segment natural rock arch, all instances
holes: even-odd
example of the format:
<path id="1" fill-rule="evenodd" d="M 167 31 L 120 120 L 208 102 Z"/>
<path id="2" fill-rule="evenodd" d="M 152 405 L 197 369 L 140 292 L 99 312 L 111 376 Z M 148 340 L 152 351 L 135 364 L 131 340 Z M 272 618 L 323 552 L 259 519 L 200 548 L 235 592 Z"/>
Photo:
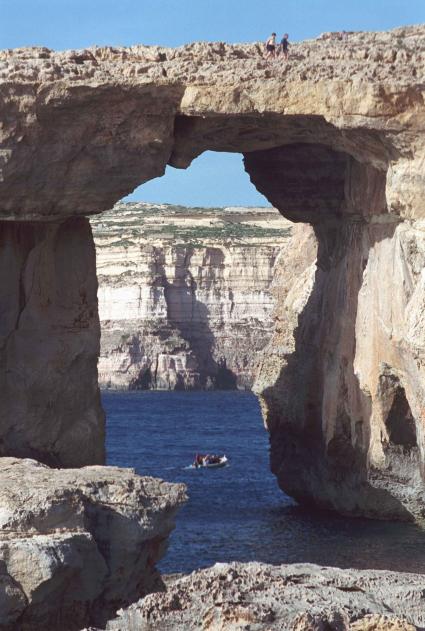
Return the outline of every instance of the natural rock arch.
<path id="1" fill-rule="evenodd" d="M 2 221 L 2 265 L 0 350 L 2 406 L 0 455 L 32 456 L 53 465 L 74 466 L 103 461 L 103 419 L 96 382 L 96 359 L 99 339 L 93 245 L 85 215 L 103 211 L 143 182 L 162 174 L 167 163 L 184 168 L 204 150 L 241 152 L 253 184 L 290 220 L 312 223 L 314 233 L 297 233 L 288 265 L 282 272 L 279 326 L 258 374 L 257 387 L 271 435 L 271 462 L 282 487 L 297 498 L 349 513 L 410 519 L 421 515 L 425 492 L 419 463 L 401 488 L 393 483 L 379 432 L 383 422 L 380 387 L 383 364 L 403 374 L 406 395 L 415 423 L 421 463 L 424 457 L 423 419 L 425 398 L 423 368 L 425 326 L 420 315 L 425 298 L 422 231 L 413 224 L 423 216 L 424 107 L 423 100 L 423 28 L 402 31 L 404 45 L 392 52 L 393 34 L 369 34 L 348 45 L 341 42 L 314 41 L 293 49 L 296 63 L 272 66 L 261 60 L 254 46 L 203 45 L 168 51 L 141 47 L 57 53 L 41 49 L 2 52 L 2 67 L 0 217 Z M 391 71 L 381 55 L 391 54 L 396 68 Z"/>

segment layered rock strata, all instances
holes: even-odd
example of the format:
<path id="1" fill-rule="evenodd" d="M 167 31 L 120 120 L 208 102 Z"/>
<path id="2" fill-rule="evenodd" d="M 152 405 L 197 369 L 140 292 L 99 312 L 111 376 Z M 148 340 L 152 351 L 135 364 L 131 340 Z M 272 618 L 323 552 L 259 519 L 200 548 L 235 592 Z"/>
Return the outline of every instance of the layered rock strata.
<path id="1" fill-rule="evenodd" d="M 97 253 L 99 312 L 102 334 L 98 368 L 100 386 L 105 388 L 134 389 L 217 389 L 251 388 L 260 353 L 270 339 L 273 328 L 272 314 L 275 304 L 271 289 L 276 267 L 293 226 L 274 209 L 252 208 L 203 209 L 133 203 L 117 205 L 113 210 L 91 220 Z"/>
<path id="2" fill-rule="evenodd" d="M 174 525 L 174 516 L 185 499 L 184 485 L 166 483 L 156 479 L 137 476 L 132 470 L 95 466 L 72 470 L 53 470 L 32 460 L 1 458 L 0 467 L 0 628 L 5 631 L 35 631 L 41 629 L 52 631 L 77 631 L 87 624 L 101 624 L 114 614 L 117 608 L 163 586 L 155 565 L 165 552 L 167 538 Z"/>
<path id="3" fill-rule="evenodd" d="M 195 572 L 174 582 L 165 593 L 152 594 L 127 609 L 120 611 L 116 620 L 112 620 L 107 626 L 108 631 L 147 631 L 154 628 L 169 631 L 190 631 L 201 628 L 206 631 L 231 631 L 244 628 L 266 631 L 278 630 L 301 631 L 414 631 L 425 626 L 425 605 L 423 593 L 423 579 L 422 575 L 372 571 L 350 571 L 305 564 L 274 566 L 255 563 L 233 564 L 217 564 L 211 568 Z"/>
<path id="4" fill-rule="evenodd" d="M 424 502 L 424 412 L 425 408 L 422 235 L 424 214 L 425 112 L 424 100 L 425 27 L 409 27 L 388 33 L 350 34 L 347 40 L 322 39 L 294 45 L 289 63 L 264 61 L 256 45 L 195 44 L 174 50 L 136 46 L 129 49 L 104 48 L 56 53 L 43 48 L 5 51 L 0 54 L 1 106 L 1 159 L 0 216 L 3 221 L 40 222 L 40 226 L 106 210 L 144 181 L 162 174 L 167 163 L 184 168 L 204 150 L 241 152 L 252 181 L 289 220 L 313 224 L 317 250 L 317 270 L 310 269 L 308 292 L 288 291 L 279 319 L 294 323 L 291 331 L 277 331 L 257 384 L 272 442 L 272 466 L 283 488 L 300 500 L 351 513 L 405 519 L 422 518 Z M 86 451 L 87 436 L 101 436 L 103 419 L 92 387 L 85 408 L 93 411 L 89 418 L 75 414 L 72 419 L 84 458 L 74 449 L 74 460 L 50 447 L 58 464 L 82 464 L 98 457 Z M 27 379 L 14 390 L 5 387 L 0 432 L 3 442 L 13 422 L 20 391 L 26 398 Z M 42 402 L 32 423 L 51 436 L 56 425 L 41 384 Z M 14 452 L 32 454 L 38 439 L 26 424 L 14 440 Z M 27 371 L 38 364 L 38 314 L 31 342 L 25 346 Z M 75 393 L 76 412 L 82 383 L 67 381 L 68 354 L 64 353 L 58 380 Z M 20 295 L 20 275 L 14 271 L 1 317 L 6 322 L 12 295 Z M 61 344 L 62 334 L 52 321 L 43 333 Z M 9 357 L 6 369 L 14 371 L 25 351 Z M 96 367 L 88 362 L 86 380 L 95 383 Z M 98 333 L 95 323 L 90 338 L 94 345 Z M 80 284 L 70 272 L 70 288 Z M 87 233 L 84 244 L 91 248 L 91 237 Z M 27 222 L 22 232 L 32 231 Z"/>

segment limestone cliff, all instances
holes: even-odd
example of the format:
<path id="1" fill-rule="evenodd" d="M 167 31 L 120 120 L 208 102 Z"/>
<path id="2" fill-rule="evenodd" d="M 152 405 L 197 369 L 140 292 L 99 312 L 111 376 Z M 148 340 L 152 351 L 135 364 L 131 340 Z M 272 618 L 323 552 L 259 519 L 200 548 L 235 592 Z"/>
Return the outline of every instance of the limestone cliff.
<path id="1" fill-rule="evenodd" d="M 269 341 L 273 328 L 274 299 L 271 291 L 276 265 L 293 226 L 274 209 L 260 208 L 201 209 L 135 203 L 117 205 L 113 210 L 91 220 L 97 252 L 99 314 L 101 326 L 101 347 L 98 367 L 100 387 L 143 389 L 251 388 L 260 352 Z"/>
<path id="2" fill-rule="evenodd" d="M 3 285 L 8 286 L 2 301 L 0 360 L 5 369 L 2 385 L 0 435 L 3 453 L 40 454 L 67 466 L 96 461 L 101 453 L 103 418 L 98 406 L 95 358 L 99 330 L 94 314 L 82 347 L 80 318 L 57 322 L 45 314 L 69 313 L 91 299 L 96 276 L 92 265 L 86 265 L 90 289 L 85 300 L 80 275 L 73 273 L 68 241 L 57 241 L 52 251 L 60 259 L 74 307 L 64 304 L 60 290 L 51 294 L 41 308 L 22 279 L 54 275 L 54 258 L 27 257 L 29 236 L 36 221 L 41 231 L 57 230 L 60 223 L 72 217 L 103 212 L 146 180 L 162 175 L 167 164 L 185 168 L 204 150 L 243 152 L 251 181 L 286 218 L 313 225 L 312 249 L 317 248 L 317 266 L 306 270 L 297 258 L 298 242 L 293 242 L 296 261 L 310 290 L 301 292 L 282 277 L 281 321 L 292 325 L 279 331 L 262 369 L 258 386 L 272 443 L 272 465 L 282 487 L 299 499 L 351 513 L 408 519 L 423 518 L 425 445 L 425 373 L 423 235 L 425 184 L 425 27 L 417 26 L 386 33 L 351 33 L 347 40 L 319 39 L 293 45 L 289 63 L 264 61 L 258 45 L 194 44 L 175 50 L 138 46 L 128 49 L 106 47 L 56 53 L 43 48 L 0 52 L 0 215 L 4 234 L 16 223 L 4 252 L 13 252 Z M 59 396 L 51 399 L 52 372 L 40 370 L 40 348 L 54 346 L 56 392 L 66 391 L 66 405 Z M 33 372 L 37 369 L 37 402 L 29 418 L 21 413 L 21 402 L 28 399 Z M 83 252 L 92 248 L 90 232 L 80 232 L 77 242 Z M 22 261 L 33 264 L 33 275 L 24 276 Z M 66 421 L 53 441 L 58 417 Z M 19 431 L 9 437 L 19 410 Z M 287 256 L 286 271 L 291 276 L 291 258 Z"/>

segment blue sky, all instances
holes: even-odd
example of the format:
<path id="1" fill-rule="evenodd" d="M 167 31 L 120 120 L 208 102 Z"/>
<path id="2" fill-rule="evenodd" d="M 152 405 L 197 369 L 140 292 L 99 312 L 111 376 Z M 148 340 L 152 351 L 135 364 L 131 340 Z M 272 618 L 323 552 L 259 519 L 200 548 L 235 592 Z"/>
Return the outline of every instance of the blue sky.
<path id="1" fill-rule="evenodd" d="M 292 41 L 316 36 L 326 30 L 383 30 L 406 24 L 425 22 L 425 0 L 353 0 L 349 2 L 340 0 L 0 0 L 1 17 L 0 24 L 1 48 L 34 45 L 43 45 L 56 49 L 82 47 L 97 44 L 129 45 L 139 43 L 174 46 L 197 40 L 205 40 L 237 42 L 264 40 L 271 30 L 290 32 Z"/>
<path id="2" fill-rule="evenodd" d="M 403 25 L 425 22 L 425 0 L 295 0 L 0 0 L 0 49 L 41 44 L 54 49 L 79 48 L 94 45 L 130 45 L 138 43 L 174 46 L 201 40 L 240 42 L 264 40 L 273 29 L 278 33 L 288 32 L 292 41 L 314 37 L 327 30 L 384 30 Z M 149 201 L 167 201 L 192 205 L 254 204 L 265 203 L 244 174 L 240 155 L 207 153 L 198 158 L 187 172 L 168 168 L 165 176 L 138 189 L 133 198 Z"/>

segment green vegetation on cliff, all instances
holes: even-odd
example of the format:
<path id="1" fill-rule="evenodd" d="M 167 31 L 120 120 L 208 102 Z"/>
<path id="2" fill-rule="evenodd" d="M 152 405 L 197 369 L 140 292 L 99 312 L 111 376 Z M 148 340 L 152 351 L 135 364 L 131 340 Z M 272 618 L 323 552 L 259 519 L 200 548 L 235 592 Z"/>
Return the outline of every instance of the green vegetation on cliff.
<path id="1" fill-rule="evenodd" d="M 93 230 L 96 237 L 106 239 L 108 248 L 113 245 L 125 248 L 134 246 L 141 238 L 147 241 L 168 241 L 179 242 L 199 247 L 212 242 L 220 242 L 257 243 L 270 240 L 277 241 L 289 236 L 292 225 L 273 208 L 215 208 L 186 207 L 168 204 L 158 205 L 143 203 L 120 203 L 102 215 L 91 219 Z"/>

